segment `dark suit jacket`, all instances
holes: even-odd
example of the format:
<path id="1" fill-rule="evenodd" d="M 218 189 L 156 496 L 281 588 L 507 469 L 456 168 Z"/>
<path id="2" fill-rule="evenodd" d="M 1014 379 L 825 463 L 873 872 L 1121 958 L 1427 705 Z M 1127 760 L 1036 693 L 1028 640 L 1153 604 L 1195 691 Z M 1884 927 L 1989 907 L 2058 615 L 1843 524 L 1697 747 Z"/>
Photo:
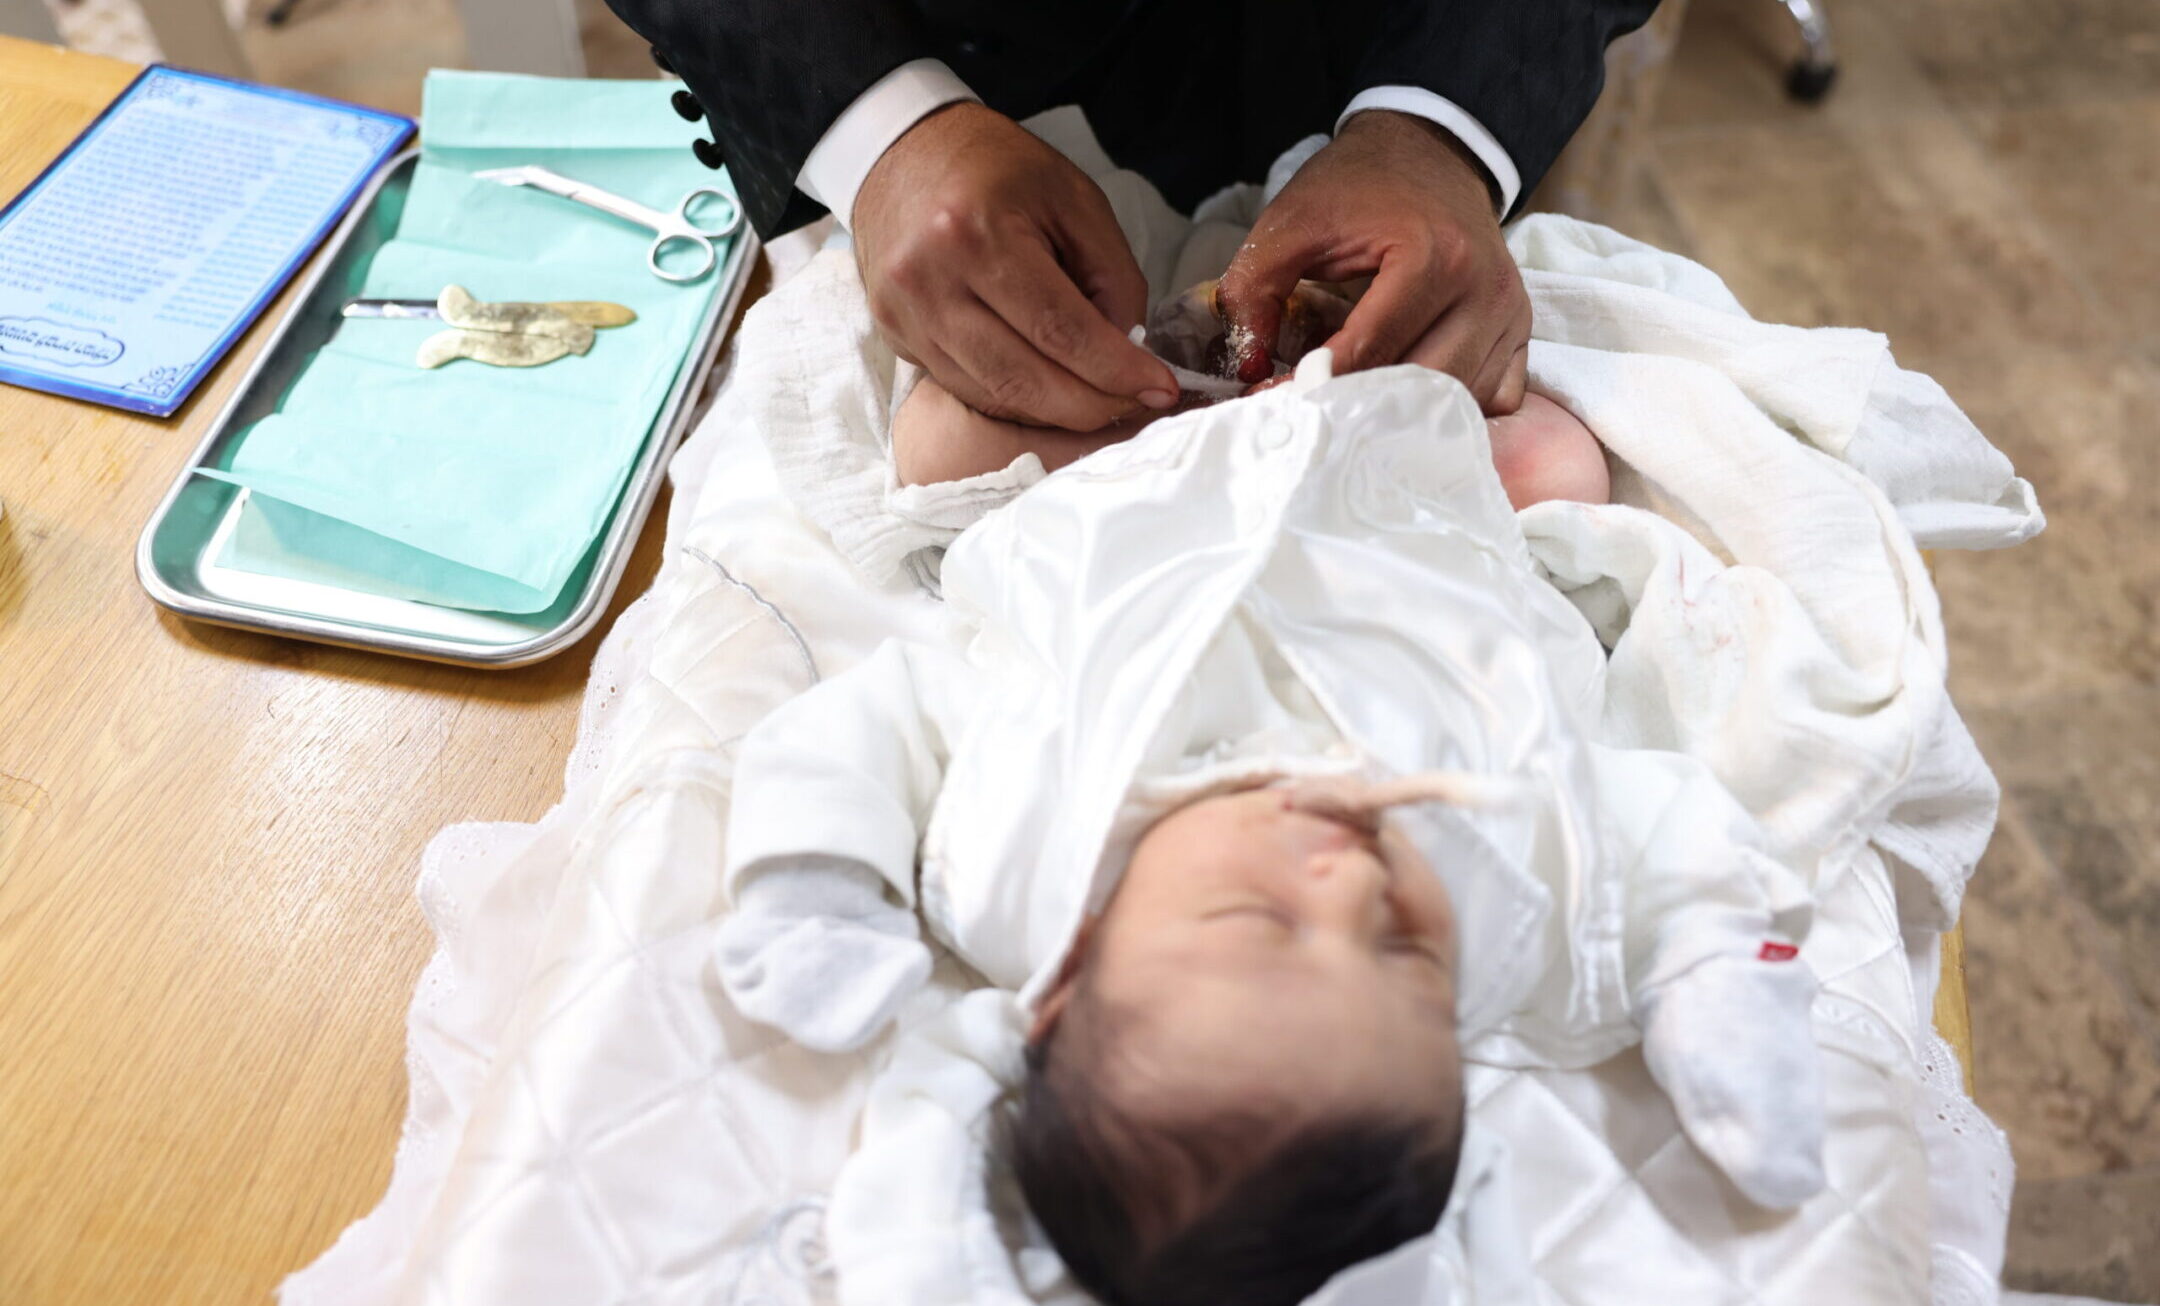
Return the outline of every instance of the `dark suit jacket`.
<path id="1" fill-rule="evenodd" d="M 1602 87 L 1604 46 L 1647 19 L 1657 0 L 608 0 L 685 81 L 711 121 L 714 138 L 759 231 L 771 237 L 822 213 L 792 181 L 828 125 L 869 85 L 903 61 L 940 57 L 991 106 L 1017 119 L 1064 102 L 1081 104 L 1110 156 L 1154 181 L 1175 205 L 1188 208 L 1225 183 L 1259 178 L 1280 151 L 1304 135 L 1328 131 L 1346 101 L 1363 88 L 1394 84 L 1422 87 L 1452 100 L 1484 125 L 1511 155 L 1528 193 L 1587 114 Z"/>

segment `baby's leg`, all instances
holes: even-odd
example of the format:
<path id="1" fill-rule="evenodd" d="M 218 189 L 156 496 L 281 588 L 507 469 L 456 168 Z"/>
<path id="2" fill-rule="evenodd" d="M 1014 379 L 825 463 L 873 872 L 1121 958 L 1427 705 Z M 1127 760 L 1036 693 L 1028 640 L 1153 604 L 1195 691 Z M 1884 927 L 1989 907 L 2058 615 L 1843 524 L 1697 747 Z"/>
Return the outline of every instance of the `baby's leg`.
<path id="1" fill-rule="evenodd" d="M 1533 393 L 1527 395 L 1517 413 L 1489 420 L 1489 435 L 1495 464 L 1511 504 L 1518 511 L 1535 503 L 1558 499 L 1600 504 L 1610 501 L 1610 476 L 1603 449 L 1588 427 L 1554 401 Z"/>
<path id="2" fill-rule="evenodd" d="M 1092 433 L 1075 433 L 1029 426 L 986 416 L 968 407 L 926 375 L 903 402 L 895 418 L 892 436 L 897 477 L 904 486 L 950 482 L 1003 469 L 1025 452 L 1035 452 L 1048 472 L 1056 470 L 1100 448 L 1128 439 L 1162 414 L 1146 413 Z M 1518 509 L 1553 498 L 1603 504 L 1609 500 L 1609 474 L 1602 448 L 1587 427 L 1553 401 L 1531 393 L 1516 414 L 1491 421 L 1489 429 L 1495 463 L 1512 506 Z"/>
<path id="3" fill-rule="evenodd" d="M 902 403 L 893 423 L 892 446 L 897 476 L 902 485 L 932 484 L 959 480 L 1003 469 L 1025 452 L 1037 453 L 1047 471 L 1054 471 L 1098 449 L 1129 438 L 1160 414 L 1149 412 L 1088 434 L 1030 426 L 987 416 L 963 404 L 933 378 L 924 375 Z"/>

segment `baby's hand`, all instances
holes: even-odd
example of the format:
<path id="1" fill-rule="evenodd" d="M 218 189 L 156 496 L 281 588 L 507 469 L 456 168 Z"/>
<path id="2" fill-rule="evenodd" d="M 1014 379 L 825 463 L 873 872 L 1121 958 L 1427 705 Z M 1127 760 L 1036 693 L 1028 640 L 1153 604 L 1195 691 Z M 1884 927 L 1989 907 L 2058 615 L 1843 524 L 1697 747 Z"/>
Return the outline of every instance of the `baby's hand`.
<path id="1" fill-rule="evenodd" d="M 927 981 L 933 963 L 912 911 L 887 899 L 881 878 L 866 866 L 835 862 L 775 869 L 747 880 L 735 911 L 720 925 L 716 951 L 722 986 L 744 1017 L 780 1029 L 796 1042 L 819 1052 L 855 1051 L 882 1032 L 903 1005 Z"/>
<path id="2" fill-rule="evenodd" d="M 1751 1200 L 1771 1210 L 1796 1208 L 1826 1186 L 1823 1158 L 1825 1116 L 1823 1071 L 1810 1017 L 1817 979 L 1803 961 L 1767 946 L 1760 957 L 1714 957 L 1642 996 L 1643 1051 L 1649 1070 L 1668 1095 L 1689 1140 Z"/>

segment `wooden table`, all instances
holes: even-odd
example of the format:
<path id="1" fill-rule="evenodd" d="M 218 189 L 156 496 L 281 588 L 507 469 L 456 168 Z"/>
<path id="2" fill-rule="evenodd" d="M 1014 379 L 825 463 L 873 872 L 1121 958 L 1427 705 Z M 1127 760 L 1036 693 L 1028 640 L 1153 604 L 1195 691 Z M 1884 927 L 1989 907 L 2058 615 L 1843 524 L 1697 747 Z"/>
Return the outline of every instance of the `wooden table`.
<path id="1" fill-rule="evenodd" d="M 404 1103 L 403 1013 L 432 941 L 412 895 L 418 851 L 435 830 L 459 819 L 535 820 L 557 796 L 596 637 L 535 668 L 488 674 L 185 624 L 153 607 L 134 579 L 136 536 L 261 340 L 254 331 L 177 417 L 162 422 L 0 385 L 0 970 L 0 1302 L 8 1306 L 232 1306 L 256 1303 L 377 1200 L 387 1181 Z M 20 191 L 138 71 L 129 65 L 0 37 L 0 199 Z M 662 501 L 614 607 L 647 587 L 657 564 Z"/>

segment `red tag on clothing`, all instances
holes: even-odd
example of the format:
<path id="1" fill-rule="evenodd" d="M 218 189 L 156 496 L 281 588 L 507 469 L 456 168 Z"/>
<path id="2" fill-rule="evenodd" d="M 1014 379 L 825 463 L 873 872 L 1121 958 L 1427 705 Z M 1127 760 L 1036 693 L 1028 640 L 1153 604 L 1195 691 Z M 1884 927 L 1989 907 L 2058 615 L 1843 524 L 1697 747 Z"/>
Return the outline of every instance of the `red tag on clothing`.
<path id="1" fill-rule="evenodd" d="M 1761 946 L 1758 953 L 1758 960 L 1770 962 L 1781 962 L 1791 960 L 1797 956 L 1799 949 L 1794 945 L 1766 940 Z"/>

